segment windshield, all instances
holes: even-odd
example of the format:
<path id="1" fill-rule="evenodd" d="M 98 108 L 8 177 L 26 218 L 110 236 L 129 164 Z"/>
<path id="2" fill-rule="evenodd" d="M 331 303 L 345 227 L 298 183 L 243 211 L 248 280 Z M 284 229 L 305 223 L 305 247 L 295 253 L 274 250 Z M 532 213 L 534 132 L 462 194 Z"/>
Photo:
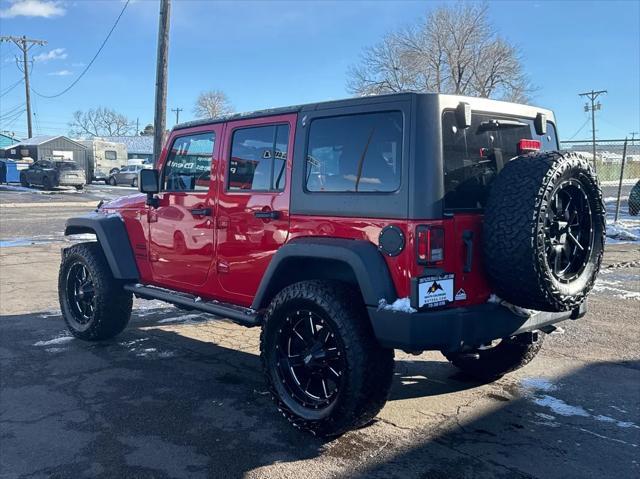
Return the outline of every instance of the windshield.
<path id="1" fill-rule="evenodd" d="M 57 169 L 62 170 L 78 170 L 79 168 L 75 163 L 71 162 L 56 162 L 56 165 Z"/>
<path id="2" fill-rule="evenodd" d="M 491 183 L 504 164 L 518 155 L 518 142 L 522 139 L 533 139 L 541 141 L 541 151 L 557 150 L 558 146 L 555 128 L 551 122 L 547 122 L 547 134 L 542 136 L 536 134 L 533 119 L 491 114 L 473 113 L 471 126 L 465 129 L 458 128 L 453 111 L 445 111 L 443 115 L 443 151 L 445 202 L 445 210 L 478 210 L 484 207 Z"/>

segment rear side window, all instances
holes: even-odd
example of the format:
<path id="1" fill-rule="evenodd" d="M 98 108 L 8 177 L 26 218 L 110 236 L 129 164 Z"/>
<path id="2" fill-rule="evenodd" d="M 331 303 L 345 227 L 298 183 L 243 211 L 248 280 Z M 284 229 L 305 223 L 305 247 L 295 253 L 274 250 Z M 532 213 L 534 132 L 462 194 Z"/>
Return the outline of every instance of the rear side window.
<path id="1" fill-rule="evenodd" d="M 272 125 L 238 129 L 233 133 L 231 155 L 229 162 L 228 190 L 233 191 L 280 191 L 284 190 L 289 131 L 289 125 Z"/>
<path id="2" fill-rule="evenodd" d="M 547 134 L 542 137 L 536 134 L 532 119 L 508 117 L 492 114 L 473 113 L 471 126 L 465 129 L 457 128 L 454 111 L 445 111 L 443 115 L 443 151 L 445 202 L 445 210 L 475 210 L 484 208 L 490 185 L 500 168 L 507 162 L 518 155 L 518 142 L 522 139 L 535 139 L 541 141 L 541 151 L 554 150 L 558 149 L 555 127 L 551 122 L 547 122 Z M 496 120 L 508 123 L 509 127 L 492 128 L 489 123 Z"/>
<path id="3" fill-rule="evenodd" d="M 176 138 L 173 143 L 164 167 L 161 184 L 163 191 L 205 191 L 209 190 L 212 158 L 215 141 L 215 132 L 207 132 Z"/>
<path id="4" fill-rule="evenodd" d="M 105 150 L 104 155 L 105 155 L 105 159 L 111 161 L 116 161 L 117 159 L 117 152 L 113 150 Z"/>
<path id="5" fill-rule="evenodd" d="M 400 111 L 392 111 L 314 119 L 310 126 L 307 154 L 305 178 L 305 189 L 311 192 L 393 192 L 400 188 L 403 129 L 403 117 Z"/>

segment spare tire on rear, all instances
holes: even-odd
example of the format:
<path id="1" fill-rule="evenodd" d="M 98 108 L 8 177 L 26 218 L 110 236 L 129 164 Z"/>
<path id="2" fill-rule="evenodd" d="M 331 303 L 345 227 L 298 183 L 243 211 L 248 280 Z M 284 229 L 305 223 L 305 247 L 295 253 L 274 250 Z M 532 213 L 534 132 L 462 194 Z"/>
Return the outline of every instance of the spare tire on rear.
<path id="1" fill-rule="evenodd" d="M 547 152 L 520 156 L 507 163 L 492 184 L 485 210 L 484 229 L 484 263 L 494 293 L 507 301 L 522 307 L 555 312 L 572 310 L 582 303 L 593 286 L 600 267 L 604 247 L 605 225 L 605 211 L 600 188 L 596 177 L 587 160 L 578 154 L 570 152 Z"/>

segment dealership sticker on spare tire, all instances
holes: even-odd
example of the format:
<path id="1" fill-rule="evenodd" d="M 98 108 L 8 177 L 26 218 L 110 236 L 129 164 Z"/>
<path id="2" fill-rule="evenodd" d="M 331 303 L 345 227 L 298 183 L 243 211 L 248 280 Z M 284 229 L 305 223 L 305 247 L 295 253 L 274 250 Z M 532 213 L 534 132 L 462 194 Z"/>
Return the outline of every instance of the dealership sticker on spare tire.
<path id="1" fill-rule="evenodd" d="M 414 295 L 417 299 L 415 307 L 419 309 L 424 308 L 433 308 L 443 306 L 454 300 L 454 274 L 445 274 L 438 276 L 428 276 L 417 278 L 414 284 Z"/>

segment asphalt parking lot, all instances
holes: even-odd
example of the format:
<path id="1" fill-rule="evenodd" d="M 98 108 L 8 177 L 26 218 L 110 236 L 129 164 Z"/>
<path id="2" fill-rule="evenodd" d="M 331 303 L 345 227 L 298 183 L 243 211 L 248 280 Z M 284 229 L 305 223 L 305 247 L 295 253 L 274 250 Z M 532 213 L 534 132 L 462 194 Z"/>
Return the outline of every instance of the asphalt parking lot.
<path id="1" fill-rule="evenodd" d="M 61 236 L 65 218 L 90 210 L 101 197 L 115 197 L 133 190 L 92 185 L 83 194 L 42 194 L 0 187 L 0 477 L 172 477 L 322 478 L 327 477 L 396 478 L 591 478 L 640 476 L 640 269 L 640 242 L 609 241 L 601 276 L 589 301 L 590 312 L 581 320 L 564 323 L 559 331 L 547 337 L 542 353 L 527 367 L 490 384 L 482 384 L 462 375 L 437 352 L 413 356 L 398 351 L 395 380 L 388 405 L 370 425 L 328 442 L 291 429 L 272 404 L 261 377 L 258 353 L 258 331 L 168 307 L 158 302 L 136 301 L 131 324 L 118 338 L 100 343 L 86 343 L 70 337 L 58 312 L 56 285 L 60 249 L 69 243 Z"/>

